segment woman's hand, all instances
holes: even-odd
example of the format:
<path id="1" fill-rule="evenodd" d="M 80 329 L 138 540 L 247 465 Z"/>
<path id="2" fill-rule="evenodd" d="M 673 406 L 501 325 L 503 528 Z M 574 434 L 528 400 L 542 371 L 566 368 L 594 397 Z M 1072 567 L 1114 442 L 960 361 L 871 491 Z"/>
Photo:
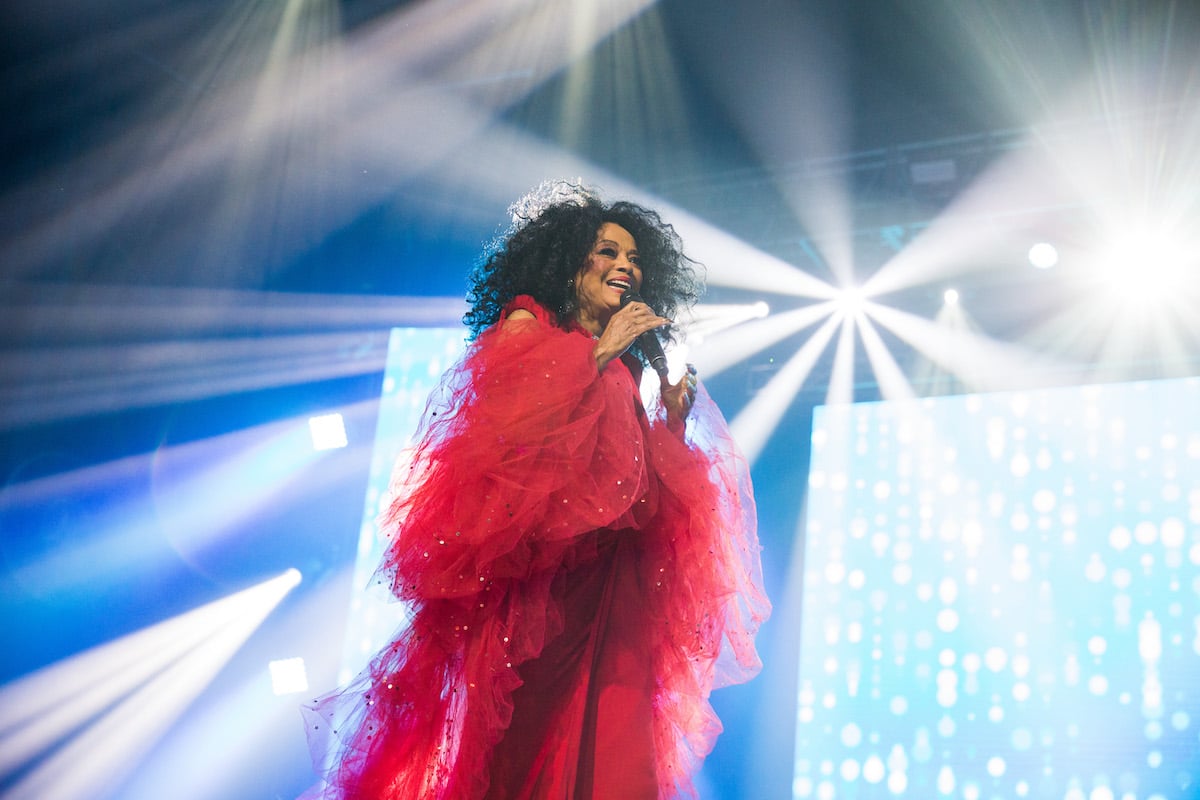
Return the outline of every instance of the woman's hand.
<path id="1" fill-rule="evenodd" d="M 686 373 L 677 384 L 671 384 L 664 378 L 661 384 L 662 400 L 667 412 L 668 427 L 673 429 L 682 425 L 690 412 L 694 403 L 697 389 L 696 367 L 688 363 Z"/>
<path id="2" fill-rule="evenodd" d="M 598 338 L 593 351 L 598 368 L 602 370 L 610 361 L 621 356 L 636 340 L 642 334 L 671 323 L 669 319 L 659 316 L 645 303 L 634 301 L 614 313 Z"/>

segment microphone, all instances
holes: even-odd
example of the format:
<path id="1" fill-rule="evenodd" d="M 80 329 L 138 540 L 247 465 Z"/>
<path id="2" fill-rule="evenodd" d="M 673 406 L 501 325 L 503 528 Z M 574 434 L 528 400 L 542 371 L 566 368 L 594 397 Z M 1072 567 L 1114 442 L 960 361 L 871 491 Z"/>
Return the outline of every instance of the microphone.
<path id="1" fill-rule="evenodd" d="M 667 380 L 669 371 L 667 361 L 661 344 L 654 330 L 643 332 L 638 338 L 637 342 L 642 352 L 662 380 Z M 620 304 L 623 309 L 629 302 L 645 302 L 639 295 L 631 292 L 622 293 Z"/>

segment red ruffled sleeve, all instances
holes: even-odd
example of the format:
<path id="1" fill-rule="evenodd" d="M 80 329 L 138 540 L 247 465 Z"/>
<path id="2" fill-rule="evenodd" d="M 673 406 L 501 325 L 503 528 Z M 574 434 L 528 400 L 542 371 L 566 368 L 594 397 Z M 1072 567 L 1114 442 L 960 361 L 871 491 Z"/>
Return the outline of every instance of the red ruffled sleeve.
<path id="1" fill-rule="evenodd" d="M 516 319 L 494 326 L 482 335 L 427 409 L 425 430 L 411 460 L 392 481 L 397 496 L 381 522 L 390 543 L 381 572 L 399 599 L 416 600 L 473 595 L 489 580 L 520 578 L 555 565 L 577 536 L 603 528 L 638 528 L 650 515 L 648 474 L 636 387 L 628 370 L 617 361 L 601 373 L 594 362 L 592 336 L 556 327 L 549 313 L 527 298 L 518 298 L 505 313 L 520 307 L 535 313 L 536 319 Z"/>
<path id="2" fill-rule="evenodd" d="M 655 650 L 655 667 L 661 690 L 657 699 L 656 734 L 659 754 L 660 796 L 694 797 L 691 779 L 712 747 L 722 727 L 708 701 L 711 690 L 751 679 L 762 667 L 753 642 L 760 624 L 769 616 L 771 607 L 763 588 L 755 509 L 748 469 L 718 408 L 701 386 L 683 436 L 668 429 L 662 404 L 653 404 L 648 438 L 653 471 L 661 487 L 660 506 L 642 563 L 643 583 L 654 587 L 650 606 L 666 634 Z"/>

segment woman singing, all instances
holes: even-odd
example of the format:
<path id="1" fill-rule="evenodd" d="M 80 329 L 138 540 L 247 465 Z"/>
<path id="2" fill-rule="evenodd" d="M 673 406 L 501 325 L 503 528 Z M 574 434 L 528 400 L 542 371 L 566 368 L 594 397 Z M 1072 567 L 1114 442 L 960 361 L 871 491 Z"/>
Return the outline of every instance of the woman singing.
<path id="1" fill-rule="evenodd" d="M 695 796 L 691 779 L 721 728 L 707 700 L 711 689 L 750 678 L 759 668 L 753 637 L 770 608 L 762 590 L 753 501 L 748 475 L 719 412 L 688 371 L 678 383 L 662 378 L 658 397 L 644 408 L 639 387 L 645 358 L 636 342 L 641 334 L 666 327 L 677 309 L 694 301 L 700 287 L 674 230 L 654 212 L 627 202 L 604 204 L 589 190 L 556 183 L 515 208 L 513 228 L 473 272 L 465 321 L 474 339 L 462 361 L 446 375 L 426 411 L 413 457 L 393 479 L 394 500 L 381 519 L 388 544 L 377 578 L 412 609 L 412 620 L 351 685 L 309 707 L 310 735 L 331 736 L 338 753 L 315 797 L 362 800 L 558 798 L 628 800 Z"/>

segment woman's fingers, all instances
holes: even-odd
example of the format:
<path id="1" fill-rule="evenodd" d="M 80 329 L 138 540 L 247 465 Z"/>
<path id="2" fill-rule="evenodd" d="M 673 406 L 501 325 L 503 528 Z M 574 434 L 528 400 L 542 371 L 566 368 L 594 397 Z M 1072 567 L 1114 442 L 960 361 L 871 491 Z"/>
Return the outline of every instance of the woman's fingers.
<path id="1" fill-rule="evenodd" d="M 662 394 L 664 403 L 667 407 L 669 414 L 680 420 L 686 419 L 693 407 L 698 389 L 698 382 L 695 365 L 688 364 L 686 372 L 677 383 L 671 384 L 664 380 L 662 384 Z"/>
<path id="2" fill-rule="evenodd" d="M 637 326 L 637 335 L 670 324 L 670 320 L 657 314 L 646 304 L 639 302 L 634 302 L 619 311 L 617 317 L 624 313 L 628 319 Z"/>
<path id="3" fill-rule="evenodd" d="M 633 344 L 639 336 L 645 333 L 670 324 L 671 320 L 657 315 L 645 303 L 635 302 L 629 304 L 615 313 L 606 327 L 606 332 L 611 330 L 614 336 L 626 347 Z"/>

